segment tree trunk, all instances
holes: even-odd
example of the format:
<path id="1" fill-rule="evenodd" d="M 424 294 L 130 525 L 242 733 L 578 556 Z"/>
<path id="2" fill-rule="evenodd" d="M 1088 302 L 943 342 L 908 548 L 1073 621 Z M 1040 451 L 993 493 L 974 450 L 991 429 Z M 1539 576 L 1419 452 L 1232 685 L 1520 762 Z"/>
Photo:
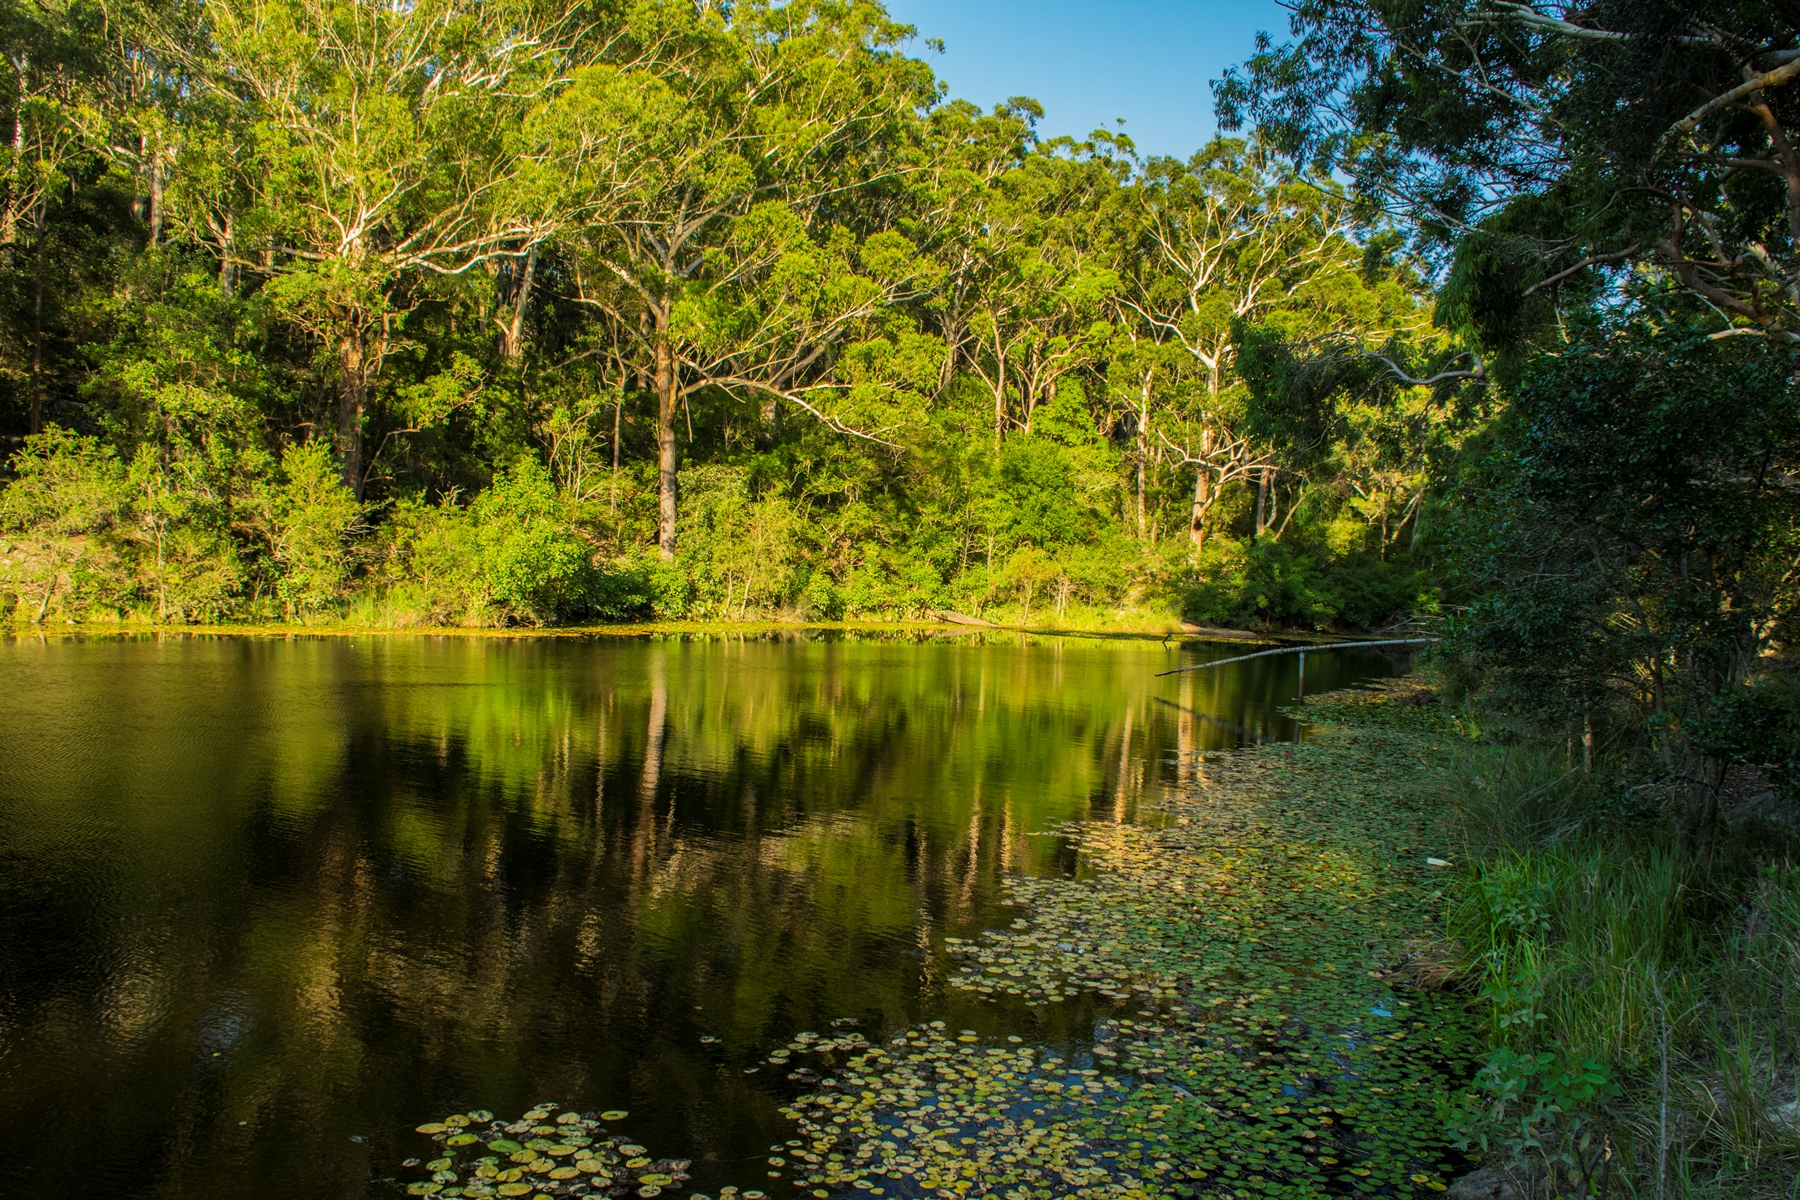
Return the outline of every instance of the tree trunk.
<path id="1" fill-rule="evenodd" d="M 19 106 L 16 102 L 13 107 L 11 139 L 12 159 L 7 199 L 4 208 L 0 213 L 0 247 L 4 247 L 5 263 L 10 266 L 14 263 L 19 220 L 22 214 L 20 178 L 24 161 L 24 123 L 19 116 Z M 22 53 L 14 57 L 12 64 L 17 74 L 21 93 L 25 87 L 30 56 Z"/>
<path id="2" fill-rule="evenodd" d="M 1252 536 L 1260 538 L 1266 529 L 1266 519 L 1268 495 L 1271 478 L 1271 468 L 1265 466 L 1260 473 L 1259 478 Z"/>
<path id="3" fill-rule="evenodd" d="M 1205 537 L 1205 524 L 1213 499 L 1212 482 L 1208 463 L 1213 446 L 1213 434 L 1210 427 L 1203 423 L 1200 438 L 1201 462 L 1196 465 L 1196 482 L 1190 534 L 1196 553 L 1203 549 Z"/>
<path id="4" fill-rule="evenodd" d="M 340 383 L 338 413 L 338 440 L 342 463 L 342 480 L 358 501 L 362 500 L 364 484 L 363 457 L 363 430 L 367 385 L 367 354 L 359 331 L 343 334 L 340 346 L 340 365 L 342 377 Z"/>
<path id="5" fill-rule="evenodd" d="M 674 421 L 677 397 L 674 364 L 669 340 L 667 303 L 656 312 L 657 333 L 655 342 L 654 385 L 658 398 L 659 512 L 658 547 L 662 561 L 674 561 L 677 527 L 677 456 Z"/>
<path id="6" fill-rule="evenodd" d="M 1205 537 L 1205 520 L 1211 501 L 1210 493 L 1211 489 L 1210 468 L 1204 464 L 1199 464 L 1196 469 L 1196 480 L 1191 519 L 1190 538 L 1196 554 L 1203 549 Z"/>
<path id="7" fill-rule="evenodd" d="M 164 192 L 165 188 L 163 155 L 159 148 L 150 155 L 148 190 L 149 245 L 154 247 L 160 243 L 164 224 Z"/>
<path id="8" fill-rule="evenodd" d="M 513 310 L 509 323 L 502 328 L 500 347 L 503 357 L 516 364 L 522 360 L 523 350 L 523 321 L 533 284 L 539 249 L 534 243 L 520 268 L 513 299 Z"/>
<path id="9" fill-rule="evenodd" d="M 1722 761 L 1716 764 L 1715 781 L 1705 790 L 1696 836 L 1695 854 L 1697 863 L 1702 869 L 1708 865 L 1714 847 L 1716 831 L 1719 819 L 1720 795 L 1728 765 Z"/>
<path id="10" fill-rule="evenodd" d="M 955 363 L 961 340 L 961 323 L 958 313 L 958 290 L 953 290 L 951 304 L 943 322 L 943 332 L 945 351 L 937 389 L 940 393 L 949 386 L 954 376 Z"/>
<path id="11" fill-rule="evenodd" d="M 43 270 L 45 231 L 47 220 L 47 202 L 40 205 L 35 238 L 33 273 L 33 313 L 31 370 L 31 389 L 29 411 L 29 432 L 35 435 L 42 431 L 44 390 L 42 372 L 42 322 L 44 287 Z"/>
<path id="12" fill-rule="evenodd" d="M 235 248 L 235 220 L 232 214 L 226 213 L 220 235 L 220 249 L 219 286 L 221 294 L 226 299 L 234 298 L 237 282 L 237 267 L 234 256 Z"/>
<path id="13" fill-rule="evenodd" d="M 999 449 L 1003 438 L 1007 416 L 1006 393 L 1006 361 L 997 326 L 995 335 L 996 365 L 996 382 L 994 386 L 995 410 L 994 433 L 995 449 Z"/>
<path id="14" fill-rule="evenodd" d="M 621 454 L 620 444 L 622 420 L 622 406 L 624 390 L 622 383 L 615 397 L 615 416 L 612 434 L 611 495 L 609 506 L 609 513 L 616 513 L 618 482 L 618 473 L 620 468 Z"/>
<path id="15" fill-rule="evenodd" d="M 1134 486 L 1137 530 L 1140 541 L 1147 540 L 1146 478 L 1148 451 L 1147 429 L 1142 413 L 1135 414 L 1136 431 L 1135 436 L 1135 473 Z"/>

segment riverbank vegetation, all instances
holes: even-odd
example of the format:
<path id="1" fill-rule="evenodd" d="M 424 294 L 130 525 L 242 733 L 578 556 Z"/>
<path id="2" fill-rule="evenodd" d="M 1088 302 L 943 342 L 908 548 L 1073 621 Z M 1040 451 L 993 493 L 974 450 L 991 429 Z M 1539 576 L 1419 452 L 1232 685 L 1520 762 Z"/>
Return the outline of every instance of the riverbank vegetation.
<path id="1" fill-rule="evenodd" d="M 1142 157 L 1117 130 L 1080 140 L 1041 138 L 1026 98 L 984 112 L 946 95 L 903 28 L 870 3 L 368 4 L 358 0 L 201 0 L 134 7 L 28 5 L 8 27 L 2 118 L 13 131 L 0 213 L 0 424 L 13 440 L 0 507 L 0 606 L 20 625 L 98 621 L 534 625 L 640 618 L 903 617 L 942 607 L 1021 624 L 1163 622 L 1331 628 L 1385 624 L 1442 604 L 1436 549 L 1448 512 L 1434 472 L 1468 437 L 1470 411 L 1406 377 L 1452 354 L 1420 262 L 1331 179 L 1252 136 L 1214 140 L 1186 160 Z M 1282 346 L 1317 340 L 1383 353 L 1394 363 L 1302 412 L 1252 384 L 1283 372 Z"/>
<path id="2" fill-rule="evenodd" d="M 1310 1 L 1297 6 L 1291 43 L 1269 43 L 1217 89 L 1224 111 L 1300 162 L 1332 161 L 1366 202 L 1396 216 L 1439 266 L 1438 319 L 1465 331 L 1485 388 L 1506 400 L 1463 468 L 1455 557 L 1473 593 L 1439 654 L 1448 692 L 1482 736 L 1459 773 L 1470 878 L 1453 923 L 1453 963 L 1476 990 L 1494 1042 L 1462 1129 L 1531 1195 L 1791 1195 L 1799 1137 L 1792 1112 L 1800 1068 L 1792 1038 L 1798 972 L 1793 859 L 1796 704 L 1789 620 L 1796 596 L 1796 404 L 1800 397 L 1800 164 L 1789 139 L 1800 114 L 1800 33 L 1789 14 L 1757 4 Z"/>

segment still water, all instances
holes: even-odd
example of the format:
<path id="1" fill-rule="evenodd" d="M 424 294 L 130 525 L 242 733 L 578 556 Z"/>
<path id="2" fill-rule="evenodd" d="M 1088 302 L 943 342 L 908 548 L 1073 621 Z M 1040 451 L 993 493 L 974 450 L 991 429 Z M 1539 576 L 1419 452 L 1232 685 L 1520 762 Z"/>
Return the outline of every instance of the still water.
<path id="1" fill-rule="evenodd" d="M 997 885 L 1003 874 L 1078 872 L 1076 857 L 1044 829 L 1074 818 L 1125 821 L 1186 778 L 1194 752 L 1304 735 L 1282 712 L 1299 683 L 1292 655 L 1159 679 L 1155 671 L 1241 652 L 1218 646 L 974 636 L 879 641 L 801 635 L 783 639 L 200 638 L 0 642 L 0 1116 L 9 1139 L 0 1197 L 389 1197 L 418 1123 L 478 1107 L 513 1116 L 538 1101 L 632 1114 L 620 1127 L 656 1155 L 694 1159 L 692 1189 L 758 1185 L 768 1145 L 793 1135 L 776 1110 L 804 1088 L 762 1061 L 795 1034 L 853 1020 L 871 1038 L 923 1019 L 1078 1046 L 1095 1015 L 1090 1001 L 1011 1009 L 946 987 L 942 940 L 1010 922 Z M 1396 673 L 1403 660 L 1349 650 L 1307 656 L 1309 693 Z"/>

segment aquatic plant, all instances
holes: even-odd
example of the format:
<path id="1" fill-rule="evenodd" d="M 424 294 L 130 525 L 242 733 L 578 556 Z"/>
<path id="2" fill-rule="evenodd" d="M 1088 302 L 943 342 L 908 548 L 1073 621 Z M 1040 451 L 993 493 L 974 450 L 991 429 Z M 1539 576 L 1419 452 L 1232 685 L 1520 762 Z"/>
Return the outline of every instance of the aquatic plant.
<path id="1" fill-rule="evenodd" d="M 1206 761 L 1194 786 L 1168 802 L 1162 827 L 1087 822 L 1051 831 L 1078 844 L 1085 878 L 1012 878 L 1007 885 L 1020 919 L 975 941 L 946 939 L 959 969 L 952 984 L 1000 1000 L 1045 1006 L 1088 993 L 1114 1009 L 1094 1025 L 1092 1048 L 1071 1060 L 1010 1038 L 1002 1045 L 931 1021 L 866 1051 L 789 1108 L 806 1140 L 770 1158 L 771 1173 L 821 1198 L 849 1183 L 874 1195 L 1143 1197 L 1440 1193 L 1462 1159 L 1449 1146 L 1441 1117 L 1472 1073 L 1481 1040 L 1458 1000 L 1410 985 L 1396 969 L 1411 938 L 1442 928 L 1427 850 L 1435 823 L 1422 791 L 1443 723 L 1434 713 L 1394 720 L 1377 719 L 1319 733 L 1305 745 L 1263 747 Z M 1383 692 L 1339 702 L 1339 717 L 1361 718 L 1397 698 Z"/>
<path id="2" fill-rule="evenodd" d="M 539 1198 L 570 1195 L 639 1196 L 648 1200 L 687 1180 L 688 1160 L 650 1158 L 648 1149 L 625 1135 L 610 1133 L 606 1125 L 627 1119 L 625 1110 L 599 1113 L 555 1112 L 559 1106 L 544 1102 L 511 1123 L 496 1120 L 487 1110 L 456 1114 L 419 1126 L 417 1132 L 440 1144 L 430 1160 L 408 1159 L 403 1166 L 429 1172 L 428 1178 L 407 1183 L 406 1192 L 414 1196 Z"/>
<path id="3" fill-rule="evenodd" d="M 1268 745 L 1193 761 L 1193 782 L 1150 814 L 1151 823 L 1076 822 L 1046 832 L 1070 840 L 1079 850 L 1073 877 L 1014 876 L 1006 881 L 1018 919 L 977 939 L 946 938 L 953 986 L 1013 1006 L 1047 1006 L 1091 997 L 1103 1007 L 1090 1041 L 1073 1054 L 930 1021 L 891 1034 L 879 1045 L 845 1018 L 828 1032 L 803 1031 L 765 1056 L 805 1090 L 784 1109 L 797 1135 L 769 1148 L 765 1185 L 820 1199 L 854 1189 L 878 1197 L 1151 1198 L 1351 1194 L 1428 1197 L 1467 1161 L 1450 1146 L 1443 1116 L 1465 1102 L 1483 1042 L 1461 999 L 1413 985 L 1401 967 L 1410 944 L 1442 934 L 1435 811 L 1429 801 L 1448 723 L 1435 709 L 1399 704 L 1414 688 L 1332 699 L 1311 741 Z M 490 1129 L 472 1161 L 495 1157 L 492 1129 L 528 1132 L 541 1139 L 517 1144 L 554 1163 L 599 1147 L 596 1157 L 531 1173 L 531 1158 L 504 1193 L 489 1174 L 461 1195 L 655 1194 L 680 1182 L 678 1165 L 642 1156 L 587 1173 L 622 1137 L 569 1112 L 550 1122 L 548 1105 L 524 1121 Z M 446 1195 L 466 1176 L 448 1166 L 432 1177 Z"/>

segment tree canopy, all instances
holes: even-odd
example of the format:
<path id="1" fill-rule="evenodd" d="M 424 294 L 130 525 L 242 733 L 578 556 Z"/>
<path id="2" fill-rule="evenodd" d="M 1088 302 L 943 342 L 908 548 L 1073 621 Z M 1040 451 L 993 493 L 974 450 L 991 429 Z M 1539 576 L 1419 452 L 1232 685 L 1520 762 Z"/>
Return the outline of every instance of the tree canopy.
<path id="1" fill-rule="evenodd" d="M 0 182 L 0 423 L 13 441 L 0 595 L 16 621 L 377 620 L 390 623 L 533 623 L 641 616 L 904 616 L 946 607 L 1012 619 L 1364 627 L 1436 608 L 1427 460 L 1464 436 L 1461 415 L 1430 390 L 1347 376 L 1301 406 L 1256 385 L 1240 347 L 1326 341 L 1346 353 L 1441 354 L 1429 280 L 1328 172 L 1257 134 L 1203 145 L 1189 160 L 1144 159 L 1122 134 L 1043 139 L 1037 103 L 1021 97 L 988 112 L 948 97 L 927 64 L 902 50 L 911 32 L 873 3 L 427 3 L 397 7 L 358 0 L 163 1 L 121 10 L 81 4 L 25 4 L 10 25 L 0 117 L 12 132 Z"/>

